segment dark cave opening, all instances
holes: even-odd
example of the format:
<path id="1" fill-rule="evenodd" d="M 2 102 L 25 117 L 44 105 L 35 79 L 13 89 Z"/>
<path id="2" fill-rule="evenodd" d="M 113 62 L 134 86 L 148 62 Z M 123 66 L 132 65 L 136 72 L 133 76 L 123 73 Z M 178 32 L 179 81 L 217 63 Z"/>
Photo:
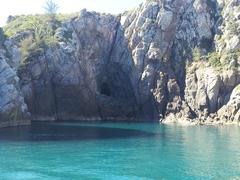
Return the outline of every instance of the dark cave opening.
<path id="1" fill-rule="evenodd" d="M 100 93 L 107 96 L 111 96 L 111 92 L 109 87 L 107 83 L 102 83 L 101 87 L 100 88 Z"/>

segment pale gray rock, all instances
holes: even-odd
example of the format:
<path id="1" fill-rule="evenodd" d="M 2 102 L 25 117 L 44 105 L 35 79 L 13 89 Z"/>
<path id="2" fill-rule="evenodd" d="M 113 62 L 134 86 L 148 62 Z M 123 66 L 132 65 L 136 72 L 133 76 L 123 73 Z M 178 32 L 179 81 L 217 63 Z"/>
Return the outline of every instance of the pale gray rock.
<path id="1" fill-rule="evenodd" d="M 191 108 L 196 114 L 199 118 L 204 116 L 203 120 L 205 121 L 210 114 L 210 117 L 212 113 L 216 113 L 220 108 L 228 103 L 233 89 L 239 84 L 238 76 L 240 75 L 238 71 L 232 70 L 221 72 L 218 71 L 213 68 L 203 64 L 196 63 L 190 67 L 188 67 L 188 71 L 186 77 L 185 99 L 188 104 Z M 196 67 L 202 66 L 200 69 Z M 214 118 L 211 120 L 215 122 Z"/>
<path id="2" fill-rule="evenodd" d="M 238 94 L 234 89 L 240 82 L 239 68 L 240 60 L 237 54 L 239 47 L 239 29 L 240 25 L 239 12 L 239 0 L 151 0 L 143 3 L 137 8 L 119 15 L 102 14 L 83 10 L 75 17 L 57 26 L 54 35 L 58 41 L 55 45 L 45 48 L 44 51 L 29 57 L 28 63 L 23 64 L 19 50 L 21 40 L 35 34 L 31 31 L 21 32 L 7 39 L 0 33 L 1 48 L 0 53 L 4 57 L 2 63 L 9 70 L 0 75 L 0 81 L 3 85 L 1 89 L 2 93 L 12 92 L 0 100 L 3 113 L 16 106 L 21 108 L 23 113 L 29 111 L 33 120 L 130 120 L 166 121 L 164 119 L 172 119 L 176 122 L 187 121 L 197 124 L 218 121 L 223 117 L 224 112 L 228 114 L 224 121 L 232 121 L 239 116 L 239 106 L 235 101 Z M 219 61 L 223 67 L 217 68 L 207 61 L 207 53 L 216 51 L 220 56 Z M 199 48 L 203 57 L 196 62 L 192 62 L 194 48 Z M 8 59 L 4 51 L 8 52 Z M 13 102 L 14 97 L 18 102 Z"/>
<path id="3" fill-rule="evenodd" d="M 233 123 L 237 124 L 240 123 L 240 85 L 239 85 L 237 86 L 236 86 L 231 94 L 231 96 L 229 102 L 220 109 L 217 112 L 217 118 L 223 123 Z"/>
<path id="4" fill-rule="evenodd" d="M 30 123 L 29 119 L 29 115 L 27 106 L 24 101 L 24 98 L 20 90 L 19 83 L 19 79 L 14 68 L 13 68 L 6 62 L 10 62 L 8 58 L 5 56 L 6 52 L 4 49 L 1 49 L 0 54 L 0 127 L 19 125 L 24 124 L 28 124 Z"/>
<path id="5" fill-rule="evenodd" d="M 30 111 L 34 120 L 99 120 L 118 119 L 135 120 L 137 111 L 136 99 L 132 79 L 133 65 L 131 55 L 127 48 L 127 41 L 124 37 L 124 32 L 120 23 L 120 17 L 107 14 L 103 15 L 93 12 L 82 10 L 79 15 L 79 17 L 67 22 L 57 29 L 55 35 L 60 43 L 54 47 L 48 48 L 45 53 L 32 58 L 29 64 L 24 67 L 28 70 L 23 69 L 20 73 L 21 87 Z"/>
<path id="6" fill-rule="evenodd" d="M 240 47 L 240 41 L 237 35 L 233 36 L 230 40 L 228 40 L 226 49 L 228 50 L 232 50 L 239 49 Z"/>

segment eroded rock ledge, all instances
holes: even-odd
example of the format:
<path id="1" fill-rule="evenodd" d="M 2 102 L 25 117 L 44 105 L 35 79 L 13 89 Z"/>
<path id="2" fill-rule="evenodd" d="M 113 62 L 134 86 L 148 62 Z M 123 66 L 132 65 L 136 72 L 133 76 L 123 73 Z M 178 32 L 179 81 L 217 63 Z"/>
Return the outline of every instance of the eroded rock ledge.
<path id="1" fill-rule="evenodd" d="M 7 38 L 0 32 L 0 118 L 2 123 L 15 122 L 11 125 L 25 124 L 31 120 L 119 120 L 175 122 L 187 122 L 191 124 L 238 124 L 240 120 L 240 95 L 239 91 L 240 77 L 240 36 L 240 2 L 236 0 L 211 1 L 199 0 L 186 0 L 168 1 L 152 0 L 144 3 L 134 10 L 116 16 L 82 10 L 79 15 L 60 23 L 49 22 L 53 30 L 52 36 L 57 40 L 54 44 L 43 47 L 39 45 L 36 51 L 23 58 L 22 46 L 36 41 L 37 32 L 32 29 L 22 30 Z M 19 19 L 15 18 L 11 24 Z"/>

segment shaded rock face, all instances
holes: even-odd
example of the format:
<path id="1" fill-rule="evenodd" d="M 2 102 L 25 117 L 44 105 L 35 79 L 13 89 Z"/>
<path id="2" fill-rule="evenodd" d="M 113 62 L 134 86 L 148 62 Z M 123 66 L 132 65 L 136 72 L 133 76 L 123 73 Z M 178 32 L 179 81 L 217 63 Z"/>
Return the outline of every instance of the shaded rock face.
<path id="1" fill-rule="evenodd" d="M 56 120 L 76 120 L 121 119 L 132 119 L 136 117 L 136 99 L 133 86 L 131 79 L 132 67 L 132 60 L 127 47 L 127 42 L 124 38 L 120 23 L 120 17 L 115 17 L 111 15 L 105 15 L 101 16 L 96 13 L 91 13 L 83 10 L 78 18 L 66 23 L 62 27 L 57 30 L 58 32 L 59 45 L 48 49 L 44 54 L 36 57 L 32 57 L 30 64 L 20 71 L 21 86 L 27 103 L 34 120 L 47 120 L 51 119 Z M 66 34 L 71 34 L 70 40 L 66 38 Z"/>
<path id="2" fill-rule="evenodd" d="M 28 59 L 28 63 L 19 65 L 21 60 L 18 48 L 20 40 L 30 36 L 32 32 L 23 32 L 4 41 L 4 47 L 10 55 L 4 62 L 13 72 L 12 77 L 16 78 L 13 84 L 20 100 L 15 105 L 22 108 L 22 113 L 29 111 L 33 120 L 133 120 L 162 121 L 169 119 L 176 121 L 186 120 L 193 121 L 220 121 L 225 111 L 229 115 L 225 117 L 225 121 L 239 120 L 239 99 L 235 89 L 240 82 L 239 64 L 240 60 L 238 56 L 223 56 L 239 49 L 239 21 L 239 0 L 210 0 L 153 0 L 143 3 L 133 11 L 117 16 L 96 13 L 82 10 L 78 16 L 62 24 L 55 32 L 55 36 L 58 40 L 56 45 L 46 48 L 43 53 L 33 55 Z M 207 61 L 192 62 L 194 48 L 199 48 L 205 57 L 210 52 L 217 52 L 220 56 L 221 63 L 228 64 L 227 68 L 223 68 L 220 72 Z M 0 76 L 5 82 L 7 76 Z M 4 98 L 0 98 L 0 102 L 4 102 Z M 6 97 L 11 99 L 10 94 Z"/>
<path id="3" fill-rule="evenodd" d="M 21 92 L 19 85 L 19 78 L 16 73 L 17 72 L 13 69 L 17 68 L 9 65 L 10 63 L 13 59 L 9 59 L 13 57 L 7 57 L 7 52 L 5 49 L 3 44 L 0 44 L 0 99 L 1 97 L 0 104 L 0 127 L 7 126 L 25 124 L 30 124 L 29 117 L 30 119 L 29 114 L 27 109 L 27 105 L 25 104 L 23 95 Z M 0 38 L 3 38 L 3 34 L 0 34 Z"/>

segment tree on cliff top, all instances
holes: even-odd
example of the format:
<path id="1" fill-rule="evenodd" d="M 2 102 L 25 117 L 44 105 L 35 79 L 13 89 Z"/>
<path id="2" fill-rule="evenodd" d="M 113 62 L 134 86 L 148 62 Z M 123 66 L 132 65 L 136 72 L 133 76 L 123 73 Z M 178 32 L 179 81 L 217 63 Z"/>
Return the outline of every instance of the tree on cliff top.
<path id="1" fill-rule="evenodd" d="M 55 0 L 47 0 L 45 4 L 44 8 L 47 14 L 51 15 L 55 15 L 57 12 L 59 8 L 59 6 L 53 1 Z"/>
<path id="2" fill-rule="evenodd" d="M 57 28 L 57 24 L 59 24 L 59 22 L 56 17 L 56 14 L 59 7 L 55 2 L 54 0 L 47 0 L 44 7 L 46 13 L 49 18 L 49 23 L 51 27 L 51 29 L 55 30 Z"/>

